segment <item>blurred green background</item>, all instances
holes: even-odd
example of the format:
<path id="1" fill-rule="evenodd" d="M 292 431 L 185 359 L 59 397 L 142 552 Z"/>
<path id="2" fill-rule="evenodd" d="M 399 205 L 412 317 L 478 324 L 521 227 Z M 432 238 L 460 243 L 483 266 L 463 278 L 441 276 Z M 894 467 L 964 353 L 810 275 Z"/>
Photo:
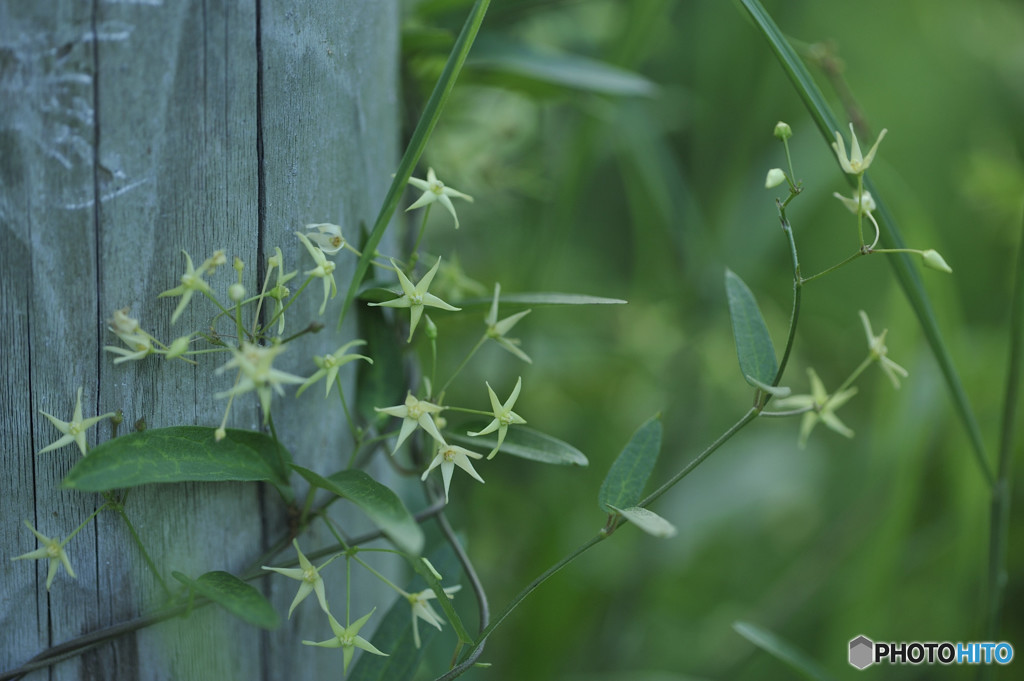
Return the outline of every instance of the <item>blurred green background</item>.
<path id="1" fill-rule="evenodd" d="M 592 535 L 605 521 L 595 499 L 604 474 L 637 425 L 656 412 L 662 412 L 666 439 L 652 482 L 668 478 L 743 414 L 753 398 L 738 369 L 723 288 L 724 268 L 735 270 L 755 292 L 779 349 L 784 345 L 792 287 L 788 248 L 773 205 L 784 189 L 764 190 L 766 170 L 786 164 L 782 146 L 771 134 L 777 120 L 791 124 L 794 168 L 807 189 L 789 209 L 805 274 L 822 270 L 857 249 L 856 224 L 831 192 L 849 192 L 836 162 L 762 38 L 738 4 L 717 1 L 496 1 L 424 160 L 446 183 L 474 196 L 475 204 L 459 203 L 460 232 L 441 209 L 432 214 L 428 249 L 457 256 L 467 276 L 506 292 L 565 291 L 628 299 L 624 307 L 538 308 L 514 329 L 535 362 L 527 367 L 491 344 L 449 396 L 450 404 L 485 404 L 484 377 L 504 399 L 520 374 L 525 385 L 516 409 L 532 426 L 575 444 L 591 459 L 586 469 L 551 468 L 501 455 L 482 471 L 487 485 L 453 482 L 452 520 L 464 530 L 496 611 L 537 574 Z M 492 636 L 482 659 L 495 665 L 465 678 L 665 681 L 687 679 L 790 679 L 797 674 L 735 634 L 732 623 L 749 620 L 791 641 L 841 680 L 862 674 L 847 664 L 847 642 L 859 634 L 885 641 L 965 641 L 981 639 L 988 541 L 988 494 L 929 348 L 884 256 L 871 256 L 807 286 L 795 350 L 784 384 L 808 393 L 806 368 L 813 366 L 832 391 L 867 354 L 857 310 L 867 311 L 877 331 L 887 327 L 889 356 L 911 371 L 899 392 L 872 366 L 839 416 L 857 433 L 852 441 L 818 427 L 804 450 L 797 449 L 798 419 L 759 420 L 652 507 L 680 528 L 676 539 L 656 540 L 627 527 L 545 584 Z M 871 171 L 911 247 L 938 249 L 956 272 L 951 276 L 925 269 L 921 275 L 994 459 L 1005 379 L 1008 300 L 1024 190 L 1024 7 L 1014 2 L 768 0 L 765 6 L 807 61 L 824 50 L 843 65 L 839 82 L 811 62 L 811 69 L 840 119 L 861 115 L 873 139 L 881 127 L 889 130 Z M 407 118 L 414 123 L 470 4 L 467 0 L 409 1 L 403 34 Z M 1003 641 L 1024 641 L 1024 515 L 1018 464 L 1011 521 Z M 444 320 L 440 315 L 443 377 L 473 343 L 483 326 Z M 908 666 L 885 668 L 885 678 L 968 678 L 973 668 Z M 457 598 L 470 626 L 476 622 L 471 594 Z M 449 648 L 435 652 L 441 669 Z M 1016 663 L 996 676 L 1013 678 Z"/>

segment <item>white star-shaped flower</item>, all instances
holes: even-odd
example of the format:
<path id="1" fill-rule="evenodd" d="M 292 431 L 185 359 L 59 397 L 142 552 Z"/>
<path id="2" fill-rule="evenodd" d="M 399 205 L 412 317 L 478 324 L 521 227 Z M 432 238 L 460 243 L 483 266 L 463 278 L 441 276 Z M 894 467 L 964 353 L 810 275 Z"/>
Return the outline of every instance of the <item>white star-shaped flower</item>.
<path id="1" fill-rule="evenodd" d="M 469 459 L 482 459 L 481 455 L 461 447 L 439 443 L 437 454 L 421 477 L 424 481 L 434 468 L 440 466 L 444 485 L 446 503 L 447 503 L 450 483 L 455 466 L 460 467 L 479 482 L 484 483 L 484 481 L 475 470 Z"/>
<path id="2" fill-rule="evenodd" d="M 483 429 L 477 432 L 468 432 L 469 436 L 478 436 L 498 431 L 498 440 L 496 445 L 488 455 L 488 459 L 493 458 L 504 441 L 509 424 L 523 424 L 527 422 L 512 410 L 521 390 L 521 376 L 507 401 L 502 405 L 492 388 L 486 383 L 492 408 L 494 419 Z"/>
<path id="3" fill-rule="evenodd" d="M 109 413 L 83 420 L 81 399 L 84 388 L 79 387 L 73 416 L 70 422 L 65 422 L 46 412 L 39 410 L 63 435 L 61 438 L 39 451 L 38 454 L 54 450 L 73 442 L 77 444 L 83 456 L 87 455 L 87 445 L 85 431 L 93 426 L 101 420 L 115 416 L 114 412 Z"/>
<path id="4" fill-rule="evenodd" d="M 440 265 L 442 259 L 438 258 L 437 262 L 419 282 L 414 286 L 393 260 L 391 261 L 397 274 L 403 293 L 401 297 L 381 303 L 369 303 L 370 306 L 382 306 L 400 308 L 409 308 L 411 313 L 410 330 L 407 342 L 411 341 L 414 332 L 422 315 L 425 305 L 451 311 L 458 311 L 462 310 L 447 303 L 436 296 L 428 292 L 428 288 Z"/>
<path id="5" fill-rule="evenodd" d="M 455 221 L 455 228 L 459 228 L 458 218 L 450 197 L 454 197 L 473 202 L 472 197 L 447 186 L 437 178 L 432 168 L 428 168 L 426 180 L 410 177 L 408 183 L 424 191 L 420 198 L 408 207 L 408 211 L 437 202 L 441 203 L 451 214 Z"/>

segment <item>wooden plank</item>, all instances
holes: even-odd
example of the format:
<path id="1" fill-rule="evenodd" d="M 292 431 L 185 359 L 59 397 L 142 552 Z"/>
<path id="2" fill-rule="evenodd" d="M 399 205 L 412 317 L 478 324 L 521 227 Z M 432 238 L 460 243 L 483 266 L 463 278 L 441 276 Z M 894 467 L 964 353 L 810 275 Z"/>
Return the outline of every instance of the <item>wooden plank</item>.
<path id="1" fill-rule="evenodd" d="M 265 254 L 272 254 L 275 244 L 281 247 L 290 269 L 309 270 L 313 262 L 294 235 L 305 223 L 338 223 L 347 237 L 357 242 L 361 222 L 372 226 L 397 163 L 398 106 L 394 96 L 397 90 L 398 4 L 346 0 L 323 5 L 313 12 L 310 5 L 265 3 L 262 15 L 264 155 L 266 190 Z M 280 433 L 297 462 L 326 475 L 345 466 L 350 435 L 346 429 L 327 425 L 345 422 L 336 395 L 326 402 L 318 385 L 274 414 L 290 423 L 310 425 Z M 312 600 L 296 610 L 290 626 L 269 634 L 266 678 L 334 678 L 339 671 L 337 651 L 295 646 L 296 640 L 326 640 L 332 635 L 326 618 Z M 334 257 L 339 294 L 326 308 L 323 331 L 297 341 L 282 366 L 307 376 L 313 367 L 310 357 L 332 352 L 355 336 L 354 315 L 339 333 L 334 330 L 347 283 L 354 272 L 356 257 L 348 251 Z M 376 604 L 387 605 L 396 595 L 377 581 L 353 569 L 358 580 L 353 590 L 352 617 L 360 617 Z M 326 593 L 336 618 L 345 619 L 345 564 L 340 560 L 324 573 Z M 319 280 L 303 301 L 289 309 L 289 318 L 297 321 L 292 333 L 305 326 L 299 320 L 314 320 L 323 297 Z M 296 583 L 285 578 L 268 581 L 269 593 L 278 610 L 285 613 L 295 594 Z M 372 528 L 360 515 L 338 504 L 332 515 L 346 532 L 354 535 Z M 328 531 L 321 526 L 302 542 L 305 548 L 335 543 Z M 394 571 L 394 563 L 372 556 L 369 561 L 386 572 Z M 351 387 L 356 366 L 349 365 L 340 373 Z M 378 622 L 370 620 L 364 633 L 369 636 Z M 281 517 L 271 531 L 283 531 Z"/>
<path id="2" fill-rule="evenodd" d="M 157 294 L 178 284 L 185 248 L 197 264 L 218 247 L 244 260 L 246 289 L 258 289 L 259 260 L 280 244 L 290 269 L 309 269 L 310 263 L 292 233 L 307 222 L 336 221 L 355 239 L 360 221 L 372 222 L 397 160 L 397 1 L 358 0 L 258 3 L 253 0 L 109 0 L 97 3 L 56 0 L 48 3 L 5 3 L 0 10 L 0 93 L 15 106 L 0 108 L 0 223 L 5 238 L 0 254 L 0 318 L 15 347 L 0 356 L 0 424 L 4 438 L 0 536 L 0 671 L 18 665 L 48 646 L 132 617 L 164 597 L 120 517 L 105 512 L 67 547 L 79 579 L 58 575 L 49 594 L 43 589 L 47 563 L 7 560 L 37 546 L 19 519 L 31 519 L 45 535 L 66 535 L 102 501 L 96 496 L 59 490 L 59 482 L 79 455 L 73 446 L 37 457 L 33 453 L 60 435 L 38 412 L 40 408 L 67 420 L 82 384 L 85 416 L 122 409 L 125 429 L 142 417 L 152 427 L 190 423 L 217 426 L 225 404 L 212 398 L 230 379 L 213 373 L 223 357 L 192 366 L 153 358 L 114 366 L 101 347 L 119 342 L 105 328 L 112 311 L 127 305 L 146 329 L 165 342 L 212 319 L 213 306 L 198 299 L 172 327 L 173 300 L 157 300 Z M 300 638 L 326 639 L 325 618 L 313 608 L 297 614 L 290 625 L 268 636 L 212 607 L 183 620 L 166 622 L 53 667 L 53 678 L 184 679 L 314 678 L 337 671 L 337 655 L 309 655 Z M 282 506 L 255 486 L 186 484 L 132 490 L 125 509 L 169 582 L 171 569 L 195 576 L 212 568 L 239 572 L 284 530 Z M 313 391 L 295 408 L 275 410 L 275 423 L 298 460 L 325 472 L 338 469 L 346 437 L 336 405 Z M 351 326 L 336 335 L 330 310 L 325 331 L 294 349 L 282 368 L 308 375 L 311 354 L 324 354 L 352 337 Z M 261 422 L 255 399 L 242 399 L 233 407 L 231 426 L 254 428 Z M 294 595 L 293 584 L 269 580 L 263 584 L 282 614 Z M 305 320 L 320 304 L 315 290 L 288 317 Z M 341 255 L 336 276 L 342 287 L 354 267 Z M 329 586 L 344 609 L 343 579 Z M 104 423 L 89 441 L 110 437 Z M 342 516 L 347 530 L 359 531 L 358 522 Z"/>

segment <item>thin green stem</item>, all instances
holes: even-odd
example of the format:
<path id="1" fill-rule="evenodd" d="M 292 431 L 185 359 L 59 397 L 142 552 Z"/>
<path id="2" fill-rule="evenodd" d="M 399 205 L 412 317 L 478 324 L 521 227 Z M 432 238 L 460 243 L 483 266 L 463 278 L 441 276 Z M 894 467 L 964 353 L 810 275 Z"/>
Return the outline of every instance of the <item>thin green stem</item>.
<path id="1" fill-rule="evenodd" d="M 734 424 L 686 466 L 670 478 L 657 489 L 639 502 L 636 506 L 646 507 L 652 503 L 688 475 L 710 455 L 748 424 L 756 418 L 759 412 L 758 408 L 752 407 Z"/>
<path id="2" fill-rule="evenodd" d="M 419 259 L 419 247 L 425 233 L 428 218 L 433 204 L 428 204 L 425 209 L 418 234 L 409 258 L 409 262 L 405 273 L 408 275 L 412 273 Z"/>
<path id="3" fill-rule="evenodd" d="M 793 231 L 785 212 L 786 205 L 797 195 L 792 191 L 786 202 L 781 204 L 777 202 L 780 221 L 783 230 L 787 237 L 790 247 L 793 271 L 793 302 L 787 340 L 777 372 L 771 385 L 778 386 L 782 379 L 795 342 L 795 336 L 801 307 L 803 282 L 801 278 L 800 265 Z M 762 406 L 768 402 L 768 397 Z"/>
<path id="4" fill-rule="evenodd" d="M 483 334 L 480 339 L 474 346 L 456 369 L 455 371 L 436 394 L 443 394 L 452 382 L 467 364 L 488 338 L 487 334 Z"/>
<path id="5" fill-rule="evenodd" d="M 509 604 L 480 634 L 464 658 L 462 662 L 451 669 L 445 674 L 439 677 L 434 681 L 449 681 L 458 677 L 473 665 L 482 650 L 487 638 L 511 613 L 524 600 L 538 587 L 560 570 L 588 550 L 608 537 L 602 531 L 553 565 L 524 588 Z"/>
<path id="6" fill-rule="evenodd" d="M 164 592 L 167 598 L 172 598 L 172 592 L 161 575 L 155 563 L 146 549 L 133 524 L 121 505 L 116 505 L 114 508 L 124 521 L 127 526 L 134 541 L 139 549 L 144 561 Z"/>
<path id="7" fill-rule="evenodd" d="M 311 282 L 315 278 L 310 274 L 297 291 L 289 296 L 288 302 L 282 305 L 280 310 L 278 310 L 268 322 L 265 328 L 271 328 L 273 325 L 285 312 Z"/>
<path id="8" fill-rule="evenodd" d="M 811 276 L 802 279 L 800 283 L 804 284 L 822 277 L 848 264 L 854 260 L 866 254 L 861 251 L 857 251 L 852 255 L 840 262 L 830 267 L 823 271 Z"/>

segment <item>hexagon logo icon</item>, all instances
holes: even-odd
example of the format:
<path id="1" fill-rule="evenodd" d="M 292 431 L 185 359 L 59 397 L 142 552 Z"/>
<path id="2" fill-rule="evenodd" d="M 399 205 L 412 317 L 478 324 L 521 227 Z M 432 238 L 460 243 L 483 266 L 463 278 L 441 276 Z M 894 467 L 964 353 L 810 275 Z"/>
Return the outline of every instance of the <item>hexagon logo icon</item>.
<path id="1" fill-rule="evenodd" d="M 858 669 L 862 670 L 873 664 L 873 641 L 862 635 L 860 635 L 849 642 L 849 663 Z"/>

